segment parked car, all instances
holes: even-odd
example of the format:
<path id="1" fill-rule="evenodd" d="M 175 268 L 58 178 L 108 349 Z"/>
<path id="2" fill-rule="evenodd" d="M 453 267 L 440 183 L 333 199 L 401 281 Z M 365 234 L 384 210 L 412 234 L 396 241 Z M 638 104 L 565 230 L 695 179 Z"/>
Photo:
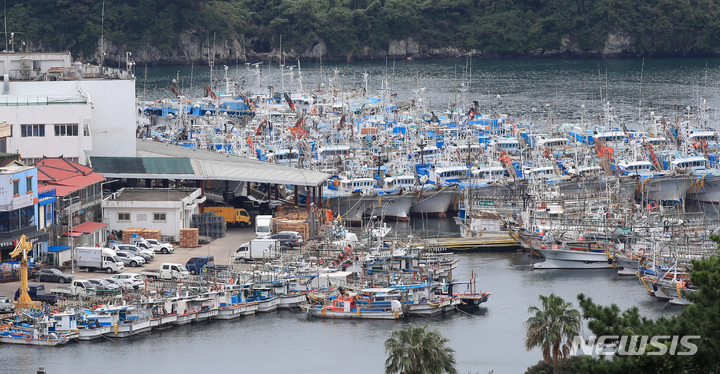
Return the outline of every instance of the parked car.
<path id="1" fill-rule="evenodd" d="M 129 251 L 116 251 L 116 255 L 120 258 L 124 265 L 128 266 L 135 267 L 145 264 L 145 259 L 142 257 L 137 255 L 133 252 Z"/>
<path id="2" fill-rule="evenodd" d="M 302 236 L 298 232 L 294 231 L 283 231 L 270 236 L 269 239 L 280 239 L 280 245 L 284 247 L 297 247 L 301 245 L 303 241 Z"/>
<path id="3" fill-rule="evenodd" d="M 90 278 L 86 280 L 90 282 L 96 287 L 98 293 L 105 292 L 113 292 L 118 290 L 122 287 L 112 282 L 102 278 Z"/>
<path id="4" fill-rule="evenodd" d="M 134 252 L 138 255 L 146 259 L 146 263 L 155 258 L 155 251 L 148 249 L 141 249 L 134 245 L 133 244 L 112 242 L 110 248 L 117 251 L 130 251 Z"/>
<path id="5" fill-rule="evenodd" d="M 134 285 L 132 283 L 125 280 L 119 279 L 110 278 L 106 278 L 105 281 L 110 283 L 116 285 L 119 289 L 129 291 L 127 290 L 132 290 L 134 289 Z"/>
<path id="6" fill-rule="evenodd" d="M 136 289 L 143 287 L 144 289 L 145 281 L 142 275 L 135 273 L 122 273 L 113 275 L 110 279 L 117 279 L 129 283 Z"/>
<path id="7" fill-rule="evenodd" d="M 15 310 L 15 306 L 11 300 L 7 297 L 3 296 L 0 296 L 0 313 L 10 313 L 14 311 Z"/>
<path id="8" fill-rule="evenodd" d="M 137 247 L 141 249 L 148 249 L 154 251 L 155 253 L 159 253 L 166 254 L 174 252 L 174 248 L 173 244 L 161 242 L 157 240 L 153 239 L 144 239 L 133 242 Z"/>
<path id="9" fill-rule="evenodd" d="M 73 275 L 64 273 L 58 269 L 54 268 L 50 268 L 46 269 L 40 269 L 34 272 L 34 277 L 37 282 L 48 282 L 69 283 L 74 279 Z"/>

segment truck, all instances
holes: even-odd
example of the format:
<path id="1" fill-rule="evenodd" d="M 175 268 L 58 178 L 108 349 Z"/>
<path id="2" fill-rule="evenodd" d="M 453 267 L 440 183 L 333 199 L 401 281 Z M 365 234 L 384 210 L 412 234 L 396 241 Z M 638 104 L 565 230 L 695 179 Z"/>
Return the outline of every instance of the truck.
<path id="1" fill-rule="evenodd" d="M 140 274 L 149 278 L 158 279 L 170 280 L 175 279 L 185 279 L 189 276 L 189 272 L 182 264 L 176 263 L 163 263 L 160 268 L 156 269 L 145 269 L 140 272 Z"/>
<path id="2" fill-rule="evenodd" d="M 45 286 L 41 284 L 29 284 L 27 290 L 31 300 L 36 301 L 48 303 L 53 305 L 57 303 L 58 299 L 58 296 L 54 294 L 45 292 Z M 20 295 L 20 288 L 18 288 L 15 294 L 14 300 L 17 301 Z"/>
<path id="3" fill-rule="evenodd" d="M 50 290 L 52 294 L 75 297 L 86 297 L 94 295 L 97 293 L 95 286 L 90 282 L 86 280 L 73 280 L 70 286 L 61 287 L 57 287 Z"/>
<path id="4" fill-rule="evenodd" d="M 255 219 L 255 232 L 256 238 L 260 238 L 265 237 L 272 235 L 272 225 L 273 215 L 258 215 Z"/>
<path id="5" fill-rule="evenodd" d="M 269 259 L 277 258 L 281 252 L 280 239 L 254 239 L 249 242 L 243 244 L 234 252 L 233 257 L 235 261 L 247 261 Z"/>
<path id="6" fill-rule="evenodd" d="M 227 224 L 236 225 L 241 227 L 245 227 L 249 226 L 252 222 L 249 214 L 246 209 L 241 208 L 237 208 L 229 206 L 216 206 L 212 207 L 205 207 L 203 211 L 209 211 L 214 212 L 215 216 L 222 216 Z"/>
<path id="7" fill-rule="evenodd" d="M 88 271 L 100 270 L 109 273 L 124 271 L 124 264 L 117 256 L 114 250 L 109 248 L 95 247 L 76 247 L 76 264 L 79 269 L 85 269 Z"/>
<path id="8" fill-rule="evenodd" d="M 210 270 L 215 270 L 215 265 L 214 256 L 195 256 L 188 260 L 185 265 L 186 269 L 188 270 L 190 274 L 198 274 L 202 272 L 203 268 Z"/>

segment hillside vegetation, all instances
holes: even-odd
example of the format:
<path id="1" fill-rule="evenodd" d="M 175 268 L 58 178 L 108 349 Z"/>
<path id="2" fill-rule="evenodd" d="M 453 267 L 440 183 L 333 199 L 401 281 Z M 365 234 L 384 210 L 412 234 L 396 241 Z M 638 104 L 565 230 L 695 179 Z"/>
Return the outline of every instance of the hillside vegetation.
<path id="1" fill-rule="evenodd" d="M 432 56 L 457 54 L 475 50 L 479 56 L 499 57 L 520 56 L 610 56 L 614 57 L 645 56 L 699 56 L 718 55 L 720 43 L 720 6 L 717 0 L 670 1 L 666 0 L 304 0 L 132 0 L 128 1 L 70 0 L 9 0 L 6 5 L 7 32 L 15 32 L 15 50 L 44 51 L 69 51 L 86 61 L 98 61 L 101 36 L 107 60 L 123 59 L 125 51 L 146 51 L 135 55 L 151 63 L 175 63 L 206 59 L 209 47 L 220 61 L 276 53 L 282 41 L 282 50 L 296 56 L 331 59 L 376 58 L 387 55 Z M 391 46 L 395 41 L 409 41 L 398 51 Z"/>

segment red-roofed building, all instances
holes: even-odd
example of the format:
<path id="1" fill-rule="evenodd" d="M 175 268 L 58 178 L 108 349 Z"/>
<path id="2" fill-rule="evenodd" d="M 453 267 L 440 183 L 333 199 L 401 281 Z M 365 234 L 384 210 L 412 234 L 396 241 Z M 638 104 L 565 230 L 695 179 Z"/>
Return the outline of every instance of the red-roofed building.
<path id="1" fill-rule="evenodd" d="M 51 245 L 72 245 L 71 236 L 64 236 L 63 233 L 70 232 L 72 227 L 76 227 L 86 222 L 97 222 L 102 220 L 101 204 L 102 200 L 102 183 L 106 179 L 100 174 L 94 172 L 92 168 L 79 164 L 61 157 L 44 157 L 34 164 L 38 171 L 38 182 L 39 188 L 50 187 L 55 189 L 57 200 L 55 208 L 56 225 L 51 236 Z M 105 243 L 106 238 L 95 238 L 84 245 L 93 245 L 97 243 Z M 72 223 L 67 219 L 72 216 Z"/>

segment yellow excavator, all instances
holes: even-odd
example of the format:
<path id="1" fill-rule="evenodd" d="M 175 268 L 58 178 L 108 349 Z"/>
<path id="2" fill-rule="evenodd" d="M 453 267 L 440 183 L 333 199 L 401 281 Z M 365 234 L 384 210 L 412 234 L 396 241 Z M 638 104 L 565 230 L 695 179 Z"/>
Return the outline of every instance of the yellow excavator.
<path id="1" fill-rule="evenodd" d="M 25 235 L 22 235 L 14 249 L 10 254 L 13 258 L 22 255 L 20 262 L 20 294 L 17 302 L 16 309 L 24 309 L 37 307 L 38 303 L 31 300 L 27 290 L 28 288 L 28 269 L 27 252 L 32 250 L 32 244 Z"/>

